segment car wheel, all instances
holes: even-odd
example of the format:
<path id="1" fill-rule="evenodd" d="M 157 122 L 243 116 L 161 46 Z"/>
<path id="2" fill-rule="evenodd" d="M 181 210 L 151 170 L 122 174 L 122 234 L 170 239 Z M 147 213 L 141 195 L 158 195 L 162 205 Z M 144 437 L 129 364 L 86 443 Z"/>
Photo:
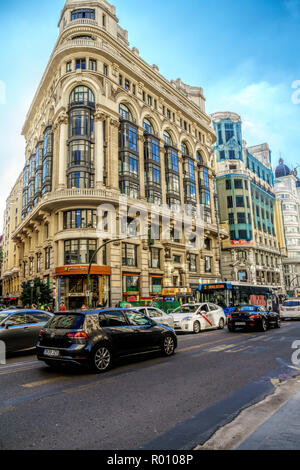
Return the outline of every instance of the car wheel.
<path id="1" fill-rule="evenodd" d="M 223 318 L 221 318 L 219 322 L 219 329 L 224 329 L 225 323 L 225 322 Z"/>
<path id="2" fill-rule="evenodd" d="M 162 354 L 165 356 L 171 356 L 174 354 L 175 350 L 175 343 L 174 338 L 170 335 L 166 335 L 163 340 L 162 350 Z"/>
<path id="3" fill-rule="evenodd" d="M 266 332 L 267 330 L 267 323 L 265 319 L 262 319 L 261 326 L 261 331 Z"/>
<path id="4" fill-rule="evenodd" d="M 201 327 L 199 321 L 195 321 L 193 325 L 193 331 L 195 334 L 199 334 L 201 330 Z"/>
<path id="5" fill-rule="evenodd" d="M 275 323 L 275 328 L 280 328 L 281 326 L 281 322 L 280 318 L 277 318 L 276 325 Z"/>
<path id="6" fill-rule="evenodd" d="M 92 354 L 92 358 L 90 364 L 92 369 L 96 372 L 103 373 L 107 371 L 111 368 L 112 364 L 112 353 L 110 348 L 106 345 L 98 345 L 94 350 Z"/>

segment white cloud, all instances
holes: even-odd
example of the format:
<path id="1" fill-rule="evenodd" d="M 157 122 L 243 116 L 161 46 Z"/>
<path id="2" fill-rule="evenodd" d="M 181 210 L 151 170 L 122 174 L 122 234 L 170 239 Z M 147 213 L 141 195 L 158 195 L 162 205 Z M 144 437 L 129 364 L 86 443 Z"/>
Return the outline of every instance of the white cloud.
<path id="1" fill-rule="evenodd" d="M 274 84 L 267 81 L 263 81 L 246 85 L 234 90 L 232 84 L 236 82 L 234 76 L 230 76 L 226 81 L 214 88 L 214 93 L 207 100 L 210 104 L 210 108 L 214 105 L 213 111 L 230 111 L 238 113 L 241 117 L 243 122 L 243 136 L 249 146 L 267 142 L 271 148 L 273 157 L 273 165 L 277 165 L 280 151 L 288 164 L 295 166 L 300 162 L 300 156 L 298 152 L 300 121 L 300 105 L 293 104 L 292 99 L 293 90 L 292 83 L 280 83 Z"/>

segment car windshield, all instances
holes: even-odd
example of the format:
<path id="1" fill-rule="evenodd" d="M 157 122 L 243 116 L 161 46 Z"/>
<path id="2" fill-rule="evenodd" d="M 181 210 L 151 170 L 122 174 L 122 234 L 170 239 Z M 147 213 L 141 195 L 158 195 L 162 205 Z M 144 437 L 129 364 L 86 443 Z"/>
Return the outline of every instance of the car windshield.
<path id="1" fill-rule="evenodd" d="M 0 312 L 0 324 L 8 315 L 7 311 L 6 313 L 4 313 Z"/>
<path id="2" fill-rule="evenodd" d="M 172 312 L 175 313 L 183 314 L 190 313 L 194 313 L 198 310 L 199 306 L 195 305 L 185 305 L 180 307 L 179 307 L 174 311 Z"/>
<path id="3" fill-rule="evenodd" d="M 256 306 L 240 306 L 242 307 L 238 307 L 237 310 L 240 311 L 257 311 L 258 309 L 258 307 Z"/>
<path id="4" fill-rule="evenodd" d="M 82 328 L 84 323 L 84 315 L 78 314 L 68 314 L 66 315 L 55 315 L 50 321 L 47 326 L 50 329 L 74 329 L 74 330 Z"/>
<path id="5" fill-rule="evenodd" d="M 296 300 L 294 301 L 285 301 L 283 305 L 286 307 L 295 307 L 300 306 L 300 301 Z"/>

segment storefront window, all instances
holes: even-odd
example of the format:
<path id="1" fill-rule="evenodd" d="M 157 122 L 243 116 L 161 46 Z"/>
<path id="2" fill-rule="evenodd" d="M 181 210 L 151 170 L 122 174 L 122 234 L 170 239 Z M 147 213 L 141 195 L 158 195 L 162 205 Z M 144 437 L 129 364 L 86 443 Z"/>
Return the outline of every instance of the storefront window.
<path id="1" fill-rule="evenodd" d="M 137 295 L 139 292 L 139 276 L 134 276 L 127 275 L 123 276 L 123 293 L 129 295 Z"/>
<path id="2" fill-rule="evenodd" d="M 162 284 L 163 278 L 161 277 L 154 277 L 154 276 L 149 278 L 149 282 L 150 282 L 149 286 L 149 290 L 151 295 L 157 295 L 161 294 L 162 290 Z"/>

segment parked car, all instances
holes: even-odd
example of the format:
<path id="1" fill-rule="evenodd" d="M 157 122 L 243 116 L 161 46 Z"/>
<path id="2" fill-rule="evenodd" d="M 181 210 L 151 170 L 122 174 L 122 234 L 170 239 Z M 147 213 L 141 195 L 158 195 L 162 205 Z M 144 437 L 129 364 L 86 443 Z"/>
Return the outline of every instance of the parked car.
<path id="1" fill-rule="evenodd" d="M 114 309 L 60 312 L 56 313 L 49 323 L 41 330 L 37 345 L 37 357 L 48 365 L 55 367 L 62 364 L 76 364 L 87 366 L 96 372 L 105 372 L 111 368 L 115 359 L 119 357 L 133 355 L 153 351 L 159 351 L 166 356 L 172 356 L 177 346 L 177 339 L 174 331 L 169 327 L 158 324 L 153 320 L 142 313 L 132 309 L 118 309 Z"/>
<path id="2" fill-rule="evenodd" d="M 174 319 L 174 330 L 180 332 L 192 332 L 196 334 L 200 333 L 203 330 L 218 328 L 223 329 L 226 324 L 226 317 L 222 308 L 212 303 L 196 303 L 194 304 L 186 304 L 179 307 L 171 313 Z"/>
<path id="3" fill-rule="evenodd" d="M 287 300 L 283 302 L 283 303 L 280 307 L 280 317 L 283 321 L 287 318 L 295 319 L 300 318 L 300 299 L 298 298 L 291 298 Z"/>
<path id="4" fill-rule="evenodd" d="M 0 312 L 0 340 L 4 341 L 6 346 L 6 352 L 9 353 L 35 348 L 41 328 L 50 320 L 53 315 L 52 314 L 41 310 L 24 309 L 22 310 L 4 310 Z"/>
<path id="5" fill-rule="evenodd" d="M 174 329 L 174 320 L 172 315 L 171 314 L 167 314 L 161 310 L 155 307 L 152 307 L 149 306 L 145 307 L 136 307 L 135 310 L 137 310 L 143 313 L 158 323 L 160 323 L 170 327 Z"/>
<path id="6" fill-rule="evenodd" d="M 236 328 L 251 329 L 255 329 L 261 331 L 265 331 L 272 326 L 276 328 L 280 328 L 280 318 L 279 313 L 266 310 L 266 307 L 259 305 L 247 305 L 239 307 L 233 312 L 228 317 L 228 330 L 231 332 L 236 330 Z"/>

